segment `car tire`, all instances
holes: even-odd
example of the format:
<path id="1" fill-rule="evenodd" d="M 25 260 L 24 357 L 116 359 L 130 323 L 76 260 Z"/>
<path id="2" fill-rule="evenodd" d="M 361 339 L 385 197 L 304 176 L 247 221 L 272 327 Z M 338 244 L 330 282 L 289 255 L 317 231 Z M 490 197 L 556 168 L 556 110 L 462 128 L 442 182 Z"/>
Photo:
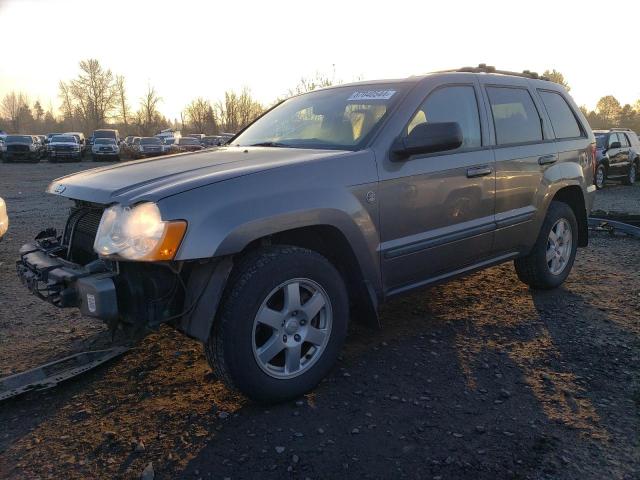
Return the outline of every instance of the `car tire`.
<path id="1" fill-rule="evenodd" d="M 594 181 L 595 187 L 596 185 L 596 189 L 600 190 L 600 189 L 604 188 L 607 176 L 607 173 L 606 168 L 604 164 L 599 164 L 596 170 Z"/>
<path id="2" fill-rule="evenodd" d="M 636 181 L 637 177 L 638 167 L 637 161 L 634 161 L 629 167 L 625 176 L 622 182 L 626 185 L 633 185 Z"/>
<path id="3" fill-rule="evenodd" d="M 349 309 L 347 292 L 342 276 L 326 258 L 314 251 L 292 246 L 273 246 L 260 249 L 246 255 L 237 265 L 227 285 L 224 298 L 205 348 L 205 355 L 215 374 L 230 387 L 259 402 L 274 403 L 298 397 L 312 389 L 326 376 L 336 361 L 347 333 Z M 260 321 L 266 313 L 274 327 Z"/>
<path id="4" fill-rule="evenodd" d="M 569 275 L 576 256 L 578 241 L 578 226 L 575 214 L 570 206 L 562 202 L 552 201 L 534 246 L 530 253 L 526 256 L 518 258 L 514 261 L 515 269 L 519 279 L 524 283 L 535 289 L 553 289 L 561 285 Z M 559 235 L 561 226 L 564 233 Z M 566 232 L 567 228 L 569 232 L 568 237 Z M 552 237 L 556 237 L 555 242 Z"/>

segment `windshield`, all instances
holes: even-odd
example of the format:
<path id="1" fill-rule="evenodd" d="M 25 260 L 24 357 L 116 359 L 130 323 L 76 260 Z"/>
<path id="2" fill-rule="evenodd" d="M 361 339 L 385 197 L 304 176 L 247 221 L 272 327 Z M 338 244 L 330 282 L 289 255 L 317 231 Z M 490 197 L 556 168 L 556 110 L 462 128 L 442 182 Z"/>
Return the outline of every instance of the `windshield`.
<path id="1" fill-rule="evenodd" d="M 303 148 L 338 149 L 355 150 L 366 141 L 367 136 L 379 125 L 387 113 L 398 100 L 405 85 L 381 84 L 342 87 L 313 92 L 287 100 L 266 114 L 249 127 L 232 142 L 233 145 L 246 146 L 258 145 Z"/>
<path id="2" fill-rule="evenodd" d="M 94 143 L 97 144 L 114 144 L 116 143 L 114 139 L 112 138 L 97 138 Z"/>
<path id="3" fill-rule="evenodd" d="M 115 138 L 116 136 L 115 132 L 113 131 L 95 131 L 94 134 L 94 138 Z"/>
<path id="4" fill-rule="evenodd" d="M 23 143 L 30 144 L 34 141 L 33 140 L 31 136 L 23 135 L 9 135 L 8 137 L 7 135 L 5 142 L 7 143 L 11 142 L 12 143 Z"/>
<path id="5" fill-rule="evenodd" d="M 605 134 L 595 134 L 597 148 L 605 148 L 607 135 Z"/>
<path id="6" fill-rule="evenodd" d="M 56 142 L 59 143 L 77 143 L 76 137 L 72 136 L 68 136 L 56 135 L 58 136 L 53 136 L 51 140 L 52 143 Z"/>
<path id="7" fill-rule="evenodd" d="M 150 137 L 148 138 L 142 138 L 140 141 L 141 144 L 146 145 L 160 145 L 161 143 L 160 138 Z"/>

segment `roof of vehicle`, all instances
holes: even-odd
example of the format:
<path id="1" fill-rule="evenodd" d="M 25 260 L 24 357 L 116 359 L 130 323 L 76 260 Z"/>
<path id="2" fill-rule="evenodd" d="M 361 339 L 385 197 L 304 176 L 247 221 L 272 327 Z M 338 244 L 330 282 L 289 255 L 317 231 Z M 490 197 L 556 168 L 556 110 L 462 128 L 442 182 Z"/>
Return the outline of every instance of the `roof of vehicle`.
<path id="1" fill-rule="evenodd" d="M 516 72 L 496 69 L 495 67 L 484 64 L 480 64 L 476 67 L 466 67 L 430 72 L 401 79 L 383 79 L 362 81 L 330 86 L 325 89 L 364 85 L 370 85 L 396 83 L 406 83 L 410 84 L 417 83 L 431 76 L 441 74 L 481 74 L 492 75 L 509 76 L 527 78 L 533 80 L 539 80 L 552 83 L 549 78 L 532 71 L 526 70 L 520 72 Z"/>
<path id="2" fill-rule="evenodd" d="M 632 129 L 628 128 L 616 127 L 608 129 L 594 129 L 593 132 L 603 134 L 612 132 L 617 131 L 635 133 Z"/>

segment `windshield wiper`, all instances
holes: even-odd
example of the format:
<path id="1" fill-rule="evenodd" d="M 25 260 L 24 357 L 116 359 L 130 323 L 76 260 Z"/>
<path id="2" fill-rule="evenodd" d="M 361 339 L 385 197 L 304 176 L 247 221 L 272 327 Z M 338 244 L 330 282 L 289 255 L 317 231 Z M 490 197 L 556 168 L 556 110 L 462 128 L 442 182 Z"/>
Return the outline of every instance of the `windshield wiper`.
<path id="1" fill-rule="evenodd" d="M 263 142 L 259 143 L 249 145 L 255 147 L 268 147 L 285 148 L 289 148 L 292 146 L 286 144 L 275 142 Z"/>

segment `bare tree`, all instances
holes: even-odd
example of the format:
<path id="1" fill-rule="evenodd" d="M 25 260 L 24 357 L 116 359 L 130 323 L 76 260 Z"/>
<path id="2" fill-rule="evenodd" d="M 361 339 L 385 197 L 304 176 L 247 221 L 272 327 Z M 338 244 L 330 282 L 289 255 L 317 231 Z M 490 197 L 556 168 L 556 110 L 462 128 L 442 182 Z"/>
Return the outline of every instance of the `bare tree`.
<path id="1" fill-rule="evenodd" d="M 117 91 L 113 73 L 108 69 L 103 69 L 98 60 L 90 59 L 79 62 L 81 72 L 77 78 L 65 83 L 61 81 L 59 85 L 60 95 L 63 102 L 63 112 L 66 116 L 77 112 L 81 117 L 87 130 L 98 128 L 104 125 L 109 117 L 117 106 Z"/>
<path id="2" fill-rule="evenodd" d="M 146 94 L 140 99 L 140 107 L 136 115 L 136 124 L 137 122 L 139 132 L 143 135 L 151 135 L 161 127 L 165 126 L 169 122 L 159 113 L 158 106 L 162 99 L 151 85 L 148 85 Z"/>
<path id="3" fill-rule="evenodd" d="M 125 81 L 124 76 L 120 75 L 116 75 L 115 80 L 116 99 L 118 112 L 118 116 L 126 128 L 128 128 L 128 125 L 131 114 L 131 109 L 128 103 Z"/>
<path id="4" fill-rule="evenodd" d="M 32 120 L 32 115 L 29 106 L 29 99 L 27 95 L 21 92 L 12 91 L 4 96 L 0 105 L 0 109 L 4 118 L 6 118 L 14 131 L 19 133 L 27 127 L 28 123 Z"/>
<path id="5" fill-rule="evenodd" d="M 184 113 L 189 126 L 197 133 L 205 133 L 203 132 L 215 133 L 217 129 L 217 122 L 214 110 L 210 102 L 200 97 L 198 97 L 185 107 Z"/>
<path id="6" fill-rule="evenodd" d="M 228 132 L 236 132 L 243 128 L 250 123 L 264 111 L 264 106 L 251 96 L 250 90 L 245 86 L 239 94 L 233 91 L 226 91 L 224 100 L 217 103 L 216 107 L 218 112 L 217 114 L 222 128 Z"/>
<path id="7" fill-rule="evenodd" d="M 287 96 L 292 96 L 312 91 L 317 89 L 331 86 L 335 84 L 335 66 L 334 71 L 331 77 L 325 73 L 317 72 L 313 76 L 307 77 L 302 77 L 294 89 L 290 89 Z"/>

